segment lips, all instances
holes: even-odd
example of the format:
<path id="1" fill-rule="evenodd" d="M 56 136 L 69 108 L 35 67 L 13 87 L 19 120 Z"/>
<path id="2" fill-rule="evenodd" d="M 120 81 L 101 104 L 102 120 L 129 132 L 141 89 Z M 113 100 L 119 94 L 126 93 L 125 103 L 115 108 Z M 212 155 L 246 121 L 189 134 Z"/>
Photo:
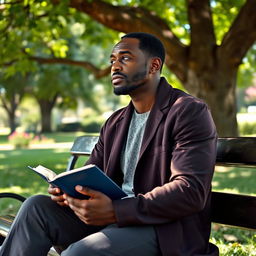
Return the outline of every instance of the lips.
<path id="1" fill-rule="evenodd" d="M 113 85 L 117 85 L 118 84 L 124 80 L 124 76 L 120 75 L 113 75 L 112 78 L 112 83 Z"/>

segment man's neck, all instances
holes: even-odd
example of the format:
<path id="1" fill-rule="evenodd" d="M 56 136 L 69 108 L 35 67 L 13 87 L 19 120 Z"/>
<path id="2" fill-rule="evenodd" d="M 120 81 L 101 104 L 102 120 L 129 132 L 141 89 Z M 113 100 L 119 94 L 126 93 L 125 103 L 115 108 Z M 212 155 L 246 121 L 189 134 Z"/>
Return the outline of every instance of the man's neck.
<path id="1" fill-rule="evenodd" d="M 156 93 L 160 78 L 158 80 L 154 80 L 150 85 L 147 85 L 147 89 L 148 90 L 138 91 L 135 93 L 130 95 L 131 98 L 135 109 L 136 109 L 137 113 L 144 113 L 150 111 L 155 102 Z"/>

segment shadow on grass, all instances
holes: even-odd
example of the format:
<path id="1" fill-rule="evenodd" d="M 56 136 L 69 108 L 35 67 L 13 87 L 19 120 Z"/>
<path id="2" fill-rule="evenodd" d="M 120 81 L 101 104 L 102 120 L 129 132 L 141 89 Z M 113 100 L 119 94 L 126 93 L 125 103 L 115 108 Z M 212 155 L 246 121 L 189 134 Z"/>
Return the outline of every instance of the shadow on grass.
<path id="1" fill-rule="evenodd" d="M 255 183 L 256 177 L 256 169 L 252 168 L 239 168 L 223 167 L 217 166 L 215 170 L 213 181 L 213 190 L 221 191 L 225 191 L 233 193 L 240 193 L 245 194 L 256 195 Z"/>
<path id="2" fill-rule="evenodd" d="M 0 135 L 0 144 L 4 144 L 8 143 L 8 135 Z"/>
<path id="3" fill-rule="evenodd" d="M 20 149 L 22 150 L 4 151 L 0 151 L 0 191 L 3 192 L 7 190 L 12 191 L 10 192 L 20 193 L 25 196 L 31 195 L 43 191 L 45 191 L 48 186 L 45 181 L 38 176 L 26 167 L 29 165 L 34 166 L 41 164 L 57 172 L 61 172 L 65 170 L 68 160 L 69 156 L 70 156 L 66 149 L 35 149 L 31 150 L 27 149 Z"/>

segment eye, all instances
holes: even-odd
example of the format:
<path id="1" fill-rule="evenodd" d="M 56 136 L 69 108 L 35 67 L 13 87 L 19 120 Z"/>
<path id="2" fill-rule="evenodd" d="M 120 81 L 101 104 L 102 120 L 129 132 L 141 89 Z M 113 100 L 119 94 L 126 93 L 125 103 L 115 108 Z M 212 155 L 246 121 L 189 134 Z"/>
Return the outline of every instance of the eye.
<path id="1" fill-rule="evenodd" d="M 122 56 L 122 61 L 129 61 L 131 59 L 130 56 Z"/>
<path id="2" fill-rule="evenodd" d="M 113 65 L 115 61 L 114 59 L 110 59 L 110 64 Z"/>

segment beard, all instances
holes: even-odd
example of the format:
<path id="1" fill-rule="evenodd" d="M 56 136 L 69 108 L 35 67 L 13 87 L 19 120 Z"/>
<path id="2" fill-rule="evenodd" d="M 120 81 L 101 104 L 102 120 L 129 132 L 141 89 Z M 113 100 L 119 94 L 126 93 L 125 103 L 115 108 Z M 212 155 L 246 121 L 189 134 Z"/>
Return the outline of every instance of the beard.
<path id="1" fill-rule="evenodd" d="M 142 71 L 137 73 L 130 79 L 124 74 L 119 72 L 117 72 L 117 73 L 123 76 L 125 81 L 125 85 L 121 86 L 114 87 L 114 94 L 117 95 L 127 95 L 131 93 L 133 91 L 141 87 L 145 84 L 145 80 L 147 72 L 146 68 L 145 70 Z"/>

